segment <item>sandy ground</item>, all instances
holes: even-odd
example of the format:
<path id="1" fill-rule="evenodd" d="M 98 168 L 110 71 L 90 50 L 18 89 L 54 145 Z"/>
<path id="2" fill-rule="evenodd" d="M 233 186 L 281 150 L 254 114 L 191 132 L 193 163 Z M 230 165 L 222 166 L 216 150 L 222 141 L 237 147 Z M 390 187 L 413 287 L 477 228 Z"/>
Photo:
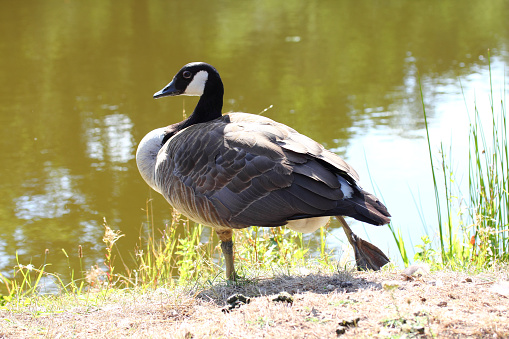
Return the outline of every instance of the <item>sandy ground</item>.
<path id="1" fill-rule="evenodd" d="M 20 338 L 39 337 L 62 338 L 270 338 L 425 338 L 429 337 L 448 338 L 478 337 L 483 338 L 509 338 L 509 269 L 479 274 L 448 272 L 418 273 L 409 278 L 395 270 L 382 272 L 339 272 L 334 273 L 306 272 L 289 276 L 281 275 L 240 284 L 217 284 L 203 288 L 192 287 L 179 291 L 163 289 L 144 293 L 127 290 L 85 295 L 78 297 L 55 298 L 51 303 L 33 300 L 22 308 L 6 306 L 0 313 L 0 338 Z M 227 298 L 238 293 L 250 298 L 249 303 L 238 302 L 228 308 Z M 283 290 L 288 293 L 279 296 L 279 301 L 274 301 Z"/>

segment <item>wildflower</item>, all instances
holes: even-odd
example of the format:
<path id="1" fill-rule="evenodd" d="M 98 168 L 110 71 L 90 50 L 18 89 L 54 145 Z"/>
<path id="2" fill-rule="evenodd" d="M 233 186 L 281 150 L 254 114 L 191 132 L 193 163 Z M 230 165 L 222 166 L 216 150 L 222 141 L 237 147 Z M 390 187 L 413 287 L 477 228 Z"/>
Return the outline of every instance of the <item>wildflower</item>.
<path id="1" fill-rule="evenodd" d="M 470 244 L 473 246 L 475 246 L 475 236 L 472 236 L 470 240 Z"/>
<path id="2" fill-rule="evenodd" d="M 104 220 L 105 233 L 103 238 L 103 242 L 105 242 L 110 249 L 116 241 L 120 238 L 124 236 L 119 230 L 115 231 L 114 231 L 106 224 L 106 220 Z"/>

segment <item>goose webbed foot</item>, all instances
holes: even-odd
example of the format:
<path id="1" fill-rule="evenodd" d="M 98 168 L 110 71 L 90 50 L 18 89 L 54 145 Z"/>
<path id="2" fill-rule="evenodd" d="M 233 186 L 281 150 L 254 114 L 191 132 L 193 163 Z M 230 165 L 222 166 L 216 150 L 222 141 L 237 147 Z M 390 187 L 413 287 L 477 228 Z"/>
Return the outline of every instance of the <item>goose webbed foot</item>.
<path id="1" fill-rule="evenodd" d="M 384 253 L 376 246 L 362 239 L 354 234 L 346 222 L 343 217 L 336 217 L 340 222 L 350 243 L 354 249 L 355 256 L 357 268 L 359 270 L 372 270 L 376 271 L 379 270 L 386 264 L 390 261 Z"/>
<path id="2" fill-rule="evenodd" d="M 381 269 L 383 266 L 389 262 L 389 260 L 383 252 L 376 246 L 360 238 L 352 233 L 352 237 L 355 245 L 353 245 L 355 253 L 355 257 L 358 270 L 372 270 L 376 271 Z"/>

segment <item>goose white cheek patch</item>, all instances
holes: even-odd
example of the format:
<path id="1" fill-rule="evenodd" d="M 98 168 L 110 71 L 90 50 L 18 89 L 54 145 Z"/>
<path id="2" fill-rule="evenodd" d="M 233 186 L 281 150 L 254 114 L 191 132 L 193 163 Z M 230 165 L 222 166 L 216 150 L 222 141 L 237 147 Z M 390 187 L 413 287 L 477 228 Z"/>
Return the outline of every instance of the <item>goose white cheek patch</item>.
<path id="1" fill-rule="evenodd" d="M 200 96 L 203 94 L 206 81 L 208 80 L 208 72 L 204 71 L 199 71 L 194 77 L 193 79 L 187 87 L 184 93 L 183 92 L 184 95 L 193 96 Z"/>

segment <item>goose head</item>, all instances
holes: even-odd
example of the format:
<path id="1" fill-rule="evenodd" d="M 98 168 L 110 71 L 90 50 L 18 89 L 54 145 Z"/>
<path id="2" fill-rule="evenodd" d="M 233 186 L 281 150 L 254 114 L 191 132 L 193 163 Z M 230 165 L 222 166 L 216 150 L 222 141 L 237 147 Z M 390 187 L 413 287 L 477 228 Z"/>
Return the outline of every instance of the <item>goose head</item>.
<path id="1" fill-rule="evenodd" d="M 170 83 L 162 89 L 154 94 L 153 97 L 157 99 L 162 97 L 169 96 L 183 95 L 192 96 L 200 96 L 210 94 L 223 96 L 223 87 L 221 79 L 216 69 L 212 66 L 203 62 L 194 62 L 186 65 L 175 75 Z"/>

